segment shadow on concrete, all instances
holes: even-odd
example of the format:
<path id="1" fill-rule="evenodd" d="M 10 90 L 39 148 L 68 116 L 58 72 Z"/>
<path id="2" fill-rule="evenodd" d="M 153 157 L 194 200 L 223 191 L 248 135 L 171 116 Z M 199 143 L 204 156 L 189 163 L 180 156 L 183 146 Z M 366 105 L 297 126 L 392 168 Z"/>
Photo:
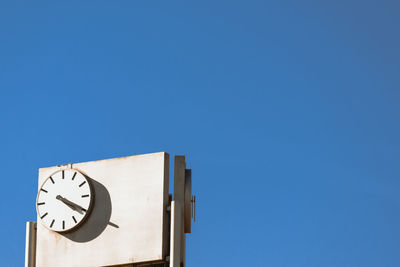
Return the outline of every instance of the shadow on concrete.
<path id="1" fill-rule="evenodd" d="M 94 198 L 93 207 L 91 212 L 88 217 L 78 229 L 66 233 L 62 233 L 63 236 L 73 241 L 82 243 L 91 241 L 100 235 L 105 229 L 110 224 L 118 229 L 118 226 L 114 224 L 109 221 L 111 216 L 112 208 L 111 200 L 110 195 L 107 189 L 100 183 L 88 177 L 87 178 L 91 182 L 94 193 Z"/>

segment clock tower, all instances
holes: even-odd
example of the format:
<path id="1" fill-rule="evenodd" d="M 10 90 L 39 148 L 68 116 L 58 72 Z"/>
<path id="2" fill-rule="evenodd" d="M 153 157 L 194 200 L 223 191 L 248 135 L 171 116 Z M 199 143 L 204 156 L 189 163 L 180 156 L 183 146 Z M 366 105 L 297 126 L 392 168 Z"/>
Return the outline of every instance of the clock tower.
<path id="1" fill-rule="evenodd" d="M 191 191 L 191 170 L 186 169 L 185 156 L 175 156 L 174 171 L 174 195 L 169 193 L 169 184 L 170 162 L 168 153 L 162 152 L 119 158 L 63 165 L 39 169 L 37 200 L 36 199 L 37 222 L 27 222 L 26 258 L 25 267 L 69 267 L 132 266 L 185 267 L 185 234 L 191 233 L 191 221 L 194 214 L 194 198 Z"/>

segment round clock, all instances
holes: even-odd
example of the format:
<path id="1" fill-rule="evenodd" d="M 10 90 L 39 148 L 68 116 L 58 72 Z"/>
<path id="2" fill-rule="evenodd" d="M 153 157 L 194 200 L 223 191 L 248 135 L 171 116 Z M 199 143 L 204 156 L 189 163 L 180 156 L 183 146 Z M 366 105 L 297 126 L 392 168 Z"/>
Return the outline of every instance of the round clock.
<path id="1" fill-rule="evenodd" d="M 77 228 L 88 217 L 93 201 L 93 191 L 89 180 L 82 173 L 75 169 L 64 169 L 56 172 L 46 179 L 38 192 L 36 205 L 38 216 L 45 227 L 51 230 L 59 232 L 65 232 Z"/>

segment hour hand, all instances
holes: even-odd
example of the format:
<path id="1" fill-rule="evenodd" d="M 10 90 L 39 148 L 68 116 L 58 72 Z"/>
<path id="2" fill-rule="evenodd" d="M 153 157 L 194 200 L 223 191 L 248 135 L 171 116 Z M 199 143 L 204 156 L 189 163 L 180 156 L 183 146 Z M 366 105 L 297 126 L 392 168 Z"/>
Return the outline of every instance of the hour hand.
<path id="1" fill-rule="evenodd" d="M 56 199 L 61 201 L 72 209 L 76 211 L 81 214 L 83 214 L 84 210 L 85 212 L 86 210 L 77 204 L 65 198 L 60 195 L 58 195 L 57 194 Z"/>

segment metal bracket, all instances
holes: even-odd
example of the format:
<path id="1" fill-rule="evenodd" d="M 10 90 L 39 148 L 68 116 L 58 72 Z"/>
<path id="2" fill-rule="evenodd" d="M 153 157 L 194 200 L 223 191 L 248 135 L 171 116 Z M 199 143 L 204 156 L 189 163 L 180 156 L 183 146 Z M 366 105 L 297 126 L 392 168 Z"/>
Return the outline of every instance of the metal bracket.
<path id="1" fill-rule="evenodd" d="M 195 208 L 196 210 L 196 197 L 194 194 L 191 199 L 191 218 L 193 218 L 194 223 L 195 221 L 196 215 L 195 210 L 196 212 Z"/>

